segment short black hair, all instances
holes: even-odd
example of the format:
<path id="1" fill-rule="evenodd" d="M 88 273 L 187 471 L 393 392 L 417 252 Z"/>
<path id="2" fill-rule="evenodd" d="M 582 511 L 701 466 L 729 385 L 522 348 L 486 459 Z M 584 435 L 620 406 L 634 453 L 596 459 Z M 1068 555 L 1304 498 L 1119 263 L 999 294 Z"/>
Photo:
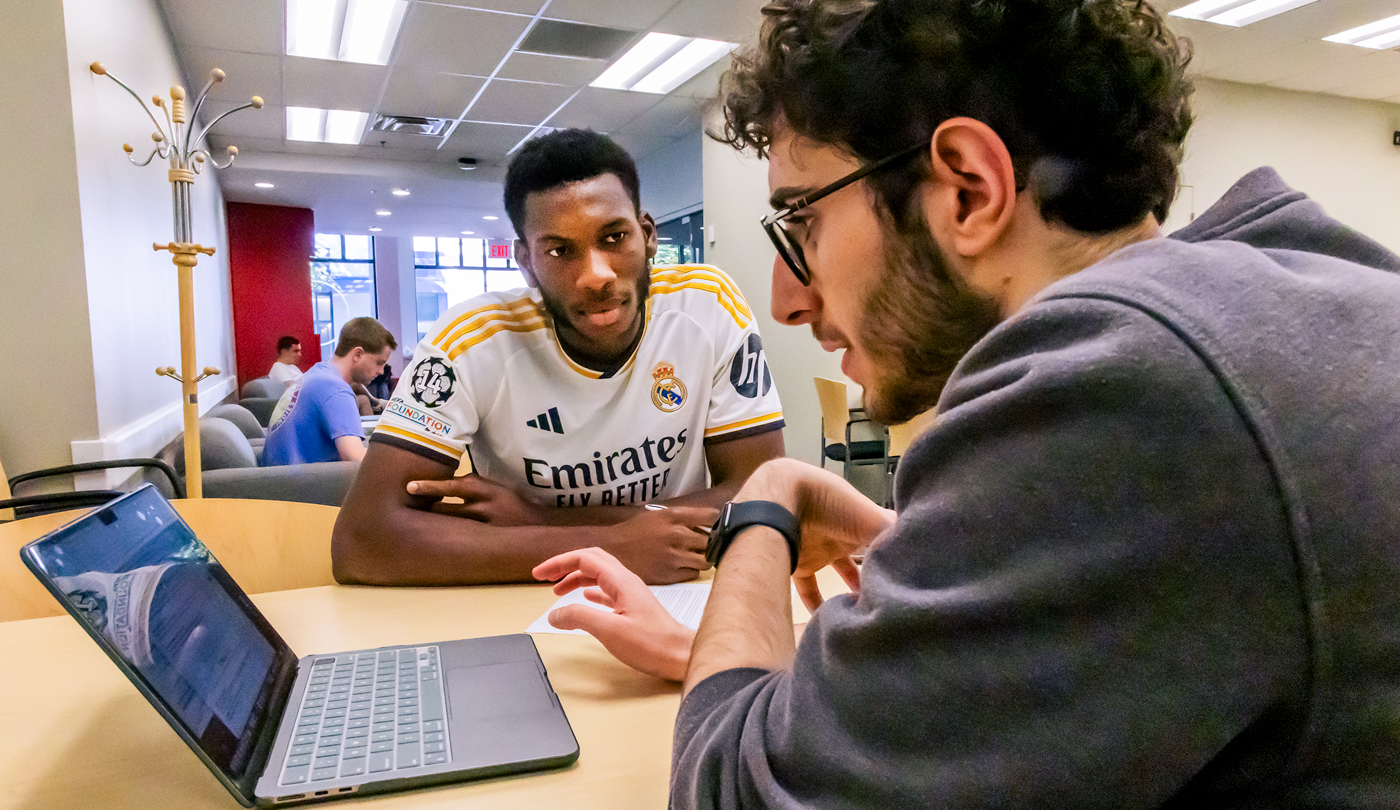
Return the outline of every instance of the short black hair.
<path id="1" fill-rule="evenodd" d="M 765 19 L 758 47 L 738 55 L 723 81 L 725 128 L 719 140 L 764 155 L 780 122 L 797 134 L 838 148 L 867 163 L 930 140 L 934 129 L 950 118 L 966 116 L 987 124 L 1001 137 L 1011 155 L 1019 189 L 1028 186 L 1044 218 L 1086 233 L 1108 232 L 1139 222 L 1149 212 L 1163 222 L 1176 193 L 1183 142 L 1191 124 L 1188 41 L 1177 39 L 1145 0 L 775 0 L 763 8 Z M 912 194 L 929 170 L 929 157 L 869 179 L 878 202 L 898 218 L 908 217 Z"/>
<path id="2" fill-rule="evenodd" d="M 605 174 L 615 174 L 629 194 L 636 210 L 641 211 L 638 173 L 633 158 L 606 135 L 587 129 L 563 129 L 529 140 L 520 149 L 508 166 L 504 183 L 504 206 L 518 237 L 524 239 L 525 200 L 530 193 L 551 189 L 564 184 L 590 179 Z"/>
<path id="3" fill-rule="evenodd" d="M 293 336 L 287 335 L 280 338 L 277 343 L 277 350 L 279 354 L 295 346 L 300 344 L 300 340 Z"/>

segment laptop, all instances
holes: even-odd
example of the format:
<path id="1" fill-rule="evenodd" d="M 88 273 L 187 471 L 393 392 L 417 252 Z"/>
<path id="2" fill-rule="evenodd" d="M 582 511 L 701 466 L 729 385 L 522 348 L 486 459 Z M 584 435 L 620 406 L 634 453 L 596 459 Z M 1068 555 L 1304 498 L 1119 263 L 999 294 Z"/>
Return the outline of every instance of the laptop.
<path id="1" fill-rule="evenodd" d="M 157 490 L 148 484 L 23 547 L 20 555 L 31 570 L 243 806 L 270 806 L 397 791 L 429 785 L 568 766 L 578 758 L 579 747 L 530 636 L 521 634 L 298 657 Z"/>

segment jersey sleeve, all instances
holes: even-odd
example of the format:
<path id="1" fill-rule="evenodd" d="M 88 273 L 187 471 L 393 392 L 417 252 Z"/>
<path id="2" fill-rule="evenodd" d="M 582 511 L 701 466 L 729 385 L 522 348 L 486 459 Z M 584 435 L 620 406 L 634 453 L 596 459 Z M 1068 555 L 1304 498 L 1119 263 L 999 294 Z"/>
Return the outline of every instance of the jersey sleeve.
<path id="1" fill-rule="evenodd" d="M 384 411 L 371 439 L 402 448 L 456 467 L 478 427 L 479 417 L 460 363 L 455 363 L 440 346 L 425 338 L 417 347 L 414 355 Z M 439 330 L 435 324 L 430 336 Z"/>
<path id="2" fill-rule="evenodd" d="M 714 335 L 717 352 L 705 433 L 706 443 L 725 441 L 780 428 L 784 425 L 782 409 L 755 318 L 733 280 L 717 270 L 712 270 L 723 279 L 731 306 L 723 306 L 725 297 L 721 297 L 714 321 Z"/>

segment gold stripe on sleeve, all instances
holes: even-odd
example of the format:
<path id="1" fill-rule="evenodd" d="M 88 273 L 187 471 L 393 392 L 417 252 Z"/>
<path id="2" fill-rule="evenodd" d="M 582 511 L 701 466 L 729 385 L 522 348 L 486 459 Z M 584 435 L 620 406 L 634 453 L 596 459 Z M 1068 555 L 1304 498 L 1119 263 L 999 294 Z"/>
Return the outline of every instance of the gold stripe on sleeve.
<path id="1" fill-rule="evenodd" d="M 777 420 L 782 418 L 782 412 L 778 411 L 769 414 L 706 429 L 703 435 L 707 438 L 711 436 L 720 434 L 747 427 Z"/>
<path id="2" fill-rule="evenodd" d="M 464 453 L 444 444 L 397 427 L 380 423 L 374 431 L 383 431 L 387 433 L 422 445 L 438 451 L 458 460 Z"/>

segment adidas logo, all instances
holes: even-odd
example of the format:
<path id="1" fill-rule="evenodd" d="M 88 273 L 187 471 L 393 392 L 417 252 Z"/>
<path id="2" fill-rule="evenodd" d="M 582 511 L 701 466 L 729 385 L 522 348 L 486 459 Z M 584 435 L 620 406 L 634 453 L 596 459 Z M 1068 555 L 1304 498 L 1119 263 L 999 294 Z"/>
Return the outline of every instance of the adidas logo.
<path id="1" fill-rule="evenodd" d="M 526 423 L 528 427 L 554 432 L 560 434 L 564 433 L 557 408 L 550 408 L 547 412 L 539 415 L 535 418 L 527 421 Z"/>

